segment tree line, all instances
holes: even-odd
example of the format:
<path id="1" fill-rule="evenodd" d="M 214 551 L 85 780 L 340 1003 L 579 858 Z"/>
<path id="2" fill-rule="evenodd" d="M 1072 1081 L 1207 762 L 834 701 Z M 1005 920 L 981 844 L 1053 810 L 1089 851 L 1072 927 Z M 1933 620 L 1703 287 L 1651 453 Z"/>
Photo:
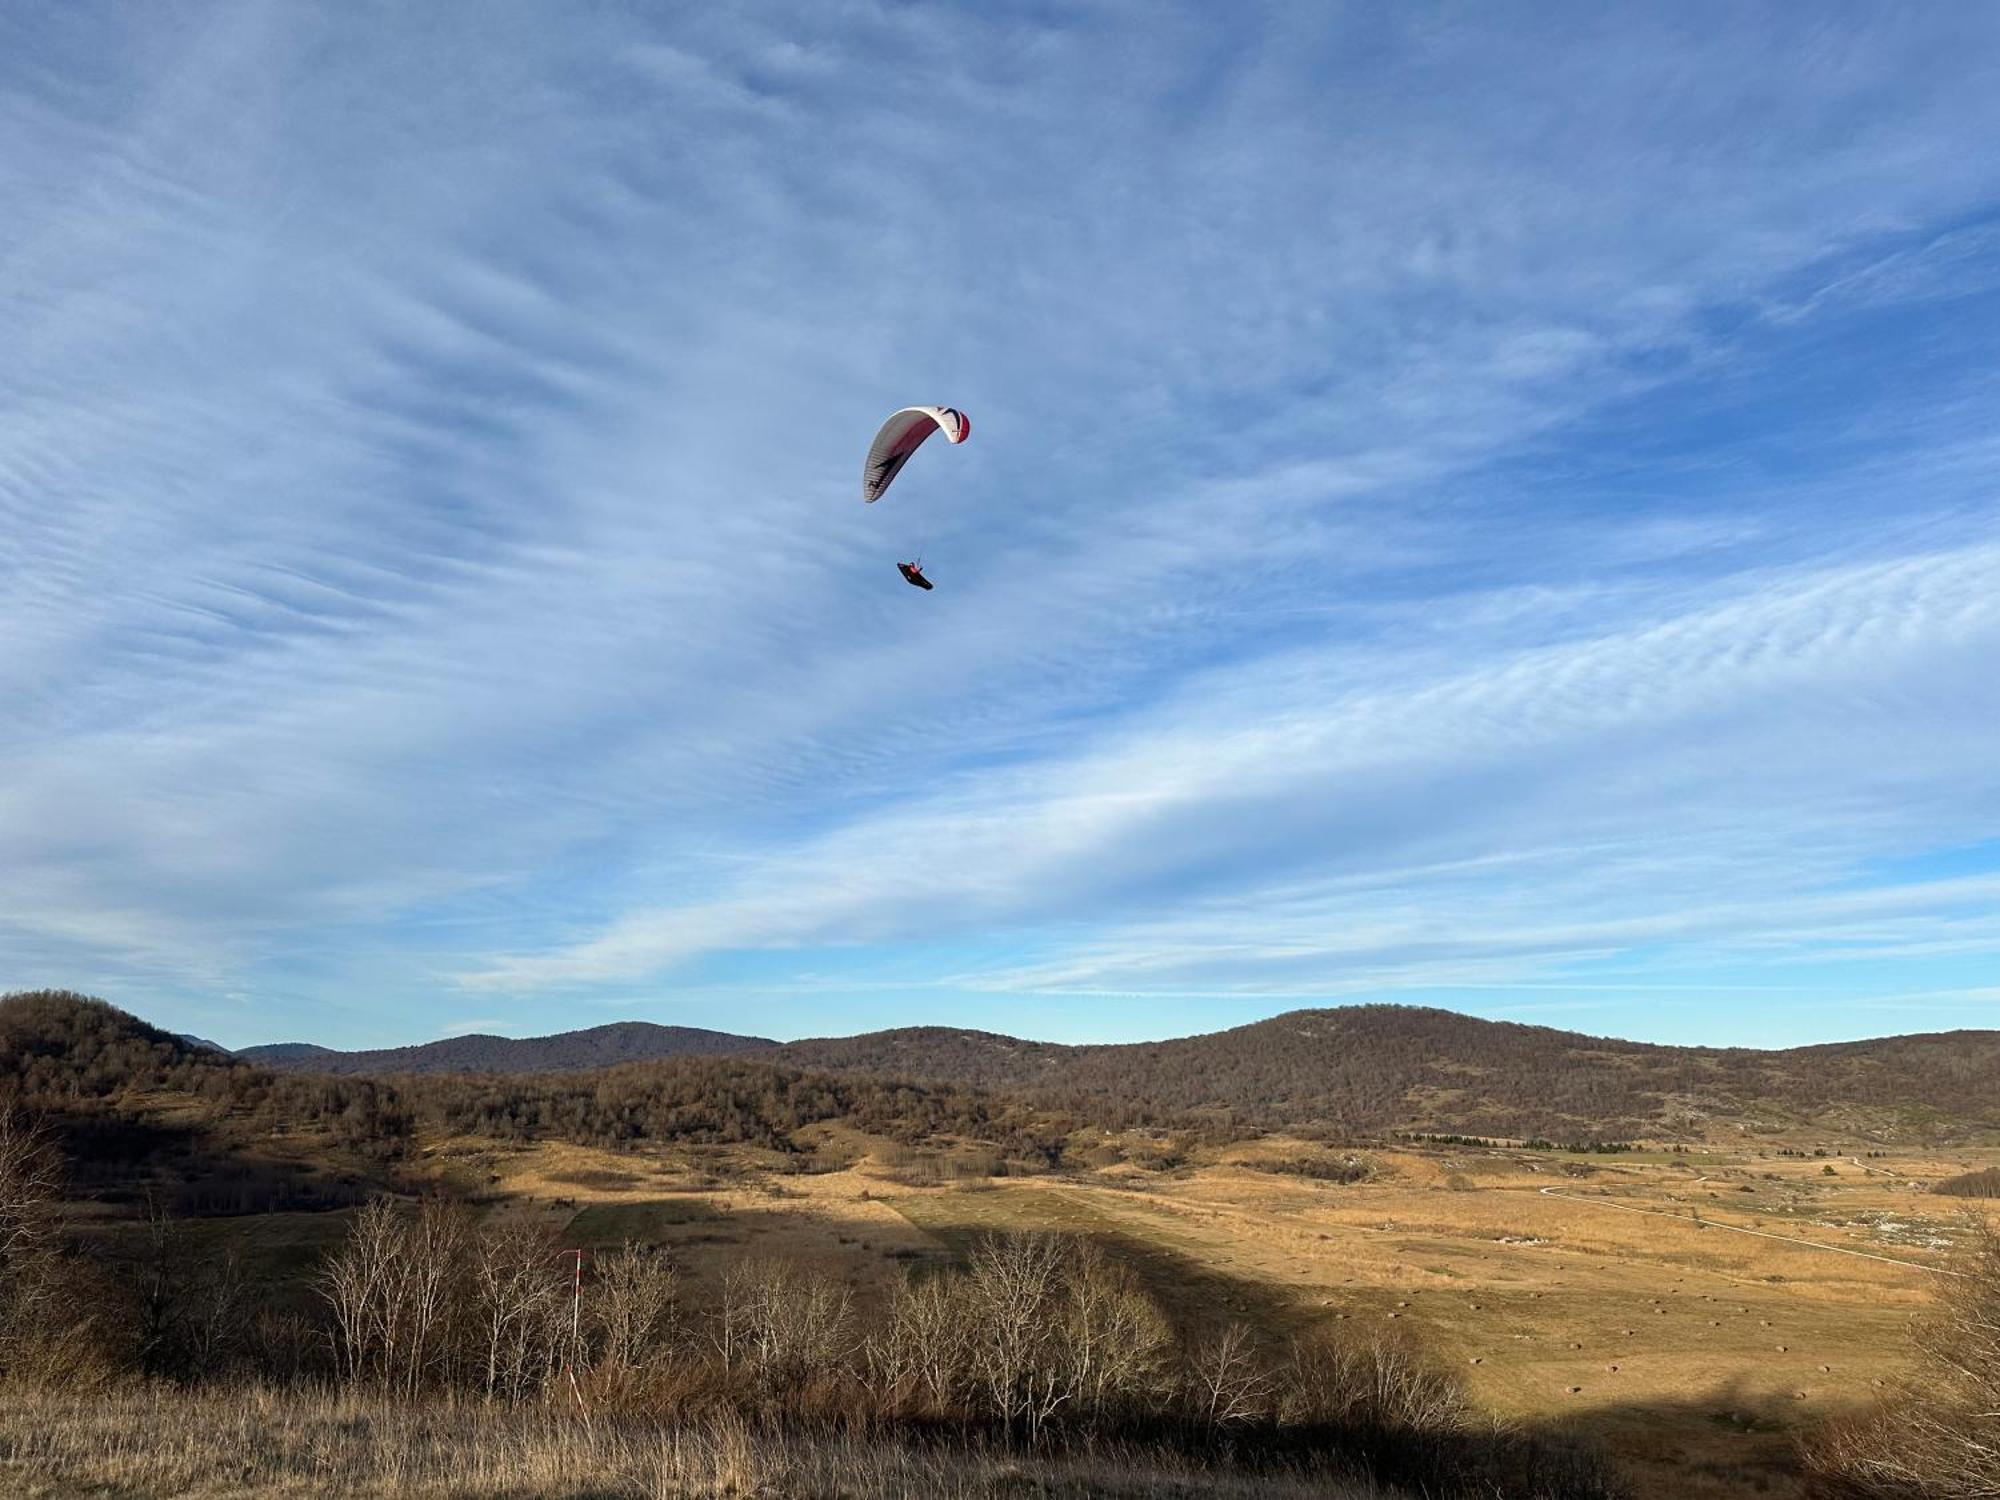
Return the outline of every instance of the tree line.
<path id="1" fill-rule="evenodd" d="M 1016 1163 L 1049 1165 L 1059 1160 L 1080 1119 L 1055 1110 L 969 1087 L 826 1075 L 740 1056 L 701 1056 L 625 1064 L 588 1073 L 363 1077 L 271 1072 L 214 1050 L 192 1046 L 100 1001 L 65 992 L 34 992 L 0 998 L 0 1100 L 48 1117 L 62 1135 L 77 1186 L 109 1195 L 152 1172 L 179 1180 L 183 1211 L 216 1212 L 343 1206 L 392 1184 L 418 1133 L 470 1134 L 505 1142 L 556 1140 L 614 1149 L 643 1145 L 751 1146 L 792 1154 L 801 1128 L 834 1120 L 910 1145 L 945 1137 L 979 1140 Z M 145 1103 L 168 1093 L 201 1107 L 162 1126 Z"/>

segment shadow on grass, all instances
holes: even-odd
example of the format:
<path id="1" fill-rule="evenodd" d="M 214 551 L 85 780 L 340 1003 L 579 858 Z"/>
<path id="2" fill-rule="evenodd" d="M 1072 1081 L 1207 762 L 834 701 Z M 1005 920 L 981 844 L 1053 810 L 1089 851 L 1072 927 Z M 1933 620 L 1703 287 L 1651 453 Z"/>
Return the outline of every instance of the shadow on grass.
<path id="1" fill-rule="evenodd" d="M 357 1205 L 386 1184 L 369 1173 L 330 1161 L 305 1161 L 232 1140 L 212 1126 L 104 1111 L 52 1114 L 47 1121 L 64 1159 L 70 1194 L 116 1208 L 139 1211 L 153 1205 L 182 1218 L 332 1209 Z"/>

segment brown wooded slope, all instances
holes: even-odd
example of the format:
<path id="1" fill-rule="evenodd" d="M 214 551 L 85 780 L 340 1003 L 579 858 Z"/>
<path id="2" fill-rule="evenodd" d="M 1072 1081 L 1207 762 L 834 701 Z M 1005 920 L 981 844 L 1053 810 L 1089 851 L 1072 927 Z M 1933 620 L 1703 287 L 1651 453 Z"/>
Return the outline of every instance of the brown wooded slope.
<path id="1" fill-rule="evenodd" d="M 244 1048 L 235 1055 L 249 1062 L 278 1071 L 355 1074 L 574 1072 L 658 1059 L 760 1052 L 779 1045 L 770 1039 L 688 1027 L 632 1021 L 532 1038 L 514 1039 L 486 1034 L 465 1035 L 408 1047 L 348 1052 L 294 1042 Z"/>
<path id="2" fill-rule="evenodd" d="M 1293 1012 L 1227 1031 L 1154 1043 L 1068 1047 L 945 1028 L 925 1028 L 789 1043 L 772 1056 L 801 1067 L 1031 1091 L 1091 1116 L 1119 1102 L 1159 1112 L 1220 1111 L 1246 1122 L 1285 1125 L 1320 1121 L 1356 1129 L 1410 1127 L 1495 1135 L 1547 1135 L 1555 1138 L 1657 1135 L 1667 1125 L 1737 1122 L 1756 1125 L 1821 1123 L 1904 1133 L 1948 1125 L 2000 1129 L 2000 1033 L 1980 1031 L 1905 1036 L 1775 1051 L 1656 1046 L 1412 1007 L 1361 1006 Z"/>
<path id="3" fill-rule="evenodd" d="M 1223 1115 L 1237 1125 L 1292 1126 L 1319 1123 L 1352 1130 L 1414 1129 L 1561 1139 L 1631 1138 L 1729 1124 L 1757 1127 L 1818 1126 L 1903 1138 L 1930 1132 L 2000 1129 L 2000 1032 L 1972 1031 L 1908 1036 L 1772 1051 L 1649 1045 L 1412 1007 L 1371 1005 L 1295 1012 L 1212 1034 L 1149 1043 L 1070 1046 L 947 1027 L 920 1027 L 777 1044 L 701 1032 L 704 1053 L 753 1052 L 762 1060 L 815 1072 L 1021 1092 L 1100 1124 L 1165 1123 L 1193 1114 Z M 411 1072 L 407 1049 L 381 1053 L 299 1053 L 278 1064 L 293 1069 L 366 1073 Z M 538 1041 L 480 1047 L 479 1060 L 456 1065 L 494 1074 L 591 1066 L 584 1060 L 550 1063 Z M 593 1032 L 539 1040 L 563 1045 Z"/>

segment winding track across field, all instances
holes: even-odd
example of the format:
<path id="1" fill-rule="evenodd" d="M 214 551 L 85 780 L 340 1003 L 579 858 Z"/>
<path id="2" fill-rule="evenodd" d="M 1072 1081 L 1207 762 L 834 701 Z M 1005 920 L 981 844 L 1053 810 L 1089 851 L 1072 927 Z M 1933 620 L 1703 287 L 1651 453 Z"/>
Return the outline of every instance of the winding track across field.
<path id="1" fill-rule="evenodd" d="M 1740 1226 L 1717 1220 L 1695 1218 L 1663 1210 L 1643 1208 L 1608 1200 L 1567 1193 L 1552 1186 L 1539 1189 L 1540 1194 L 1597 1207 L 1633 1213 L 1674 1219 L 1684 1224 L 1692 1222 L 1700 1227 L 1722 1229 L 1824 1251 L 1877 1261 L 1934 1275 L 1960 1276 L 1965 1273 L 1888 1256 Z"/>

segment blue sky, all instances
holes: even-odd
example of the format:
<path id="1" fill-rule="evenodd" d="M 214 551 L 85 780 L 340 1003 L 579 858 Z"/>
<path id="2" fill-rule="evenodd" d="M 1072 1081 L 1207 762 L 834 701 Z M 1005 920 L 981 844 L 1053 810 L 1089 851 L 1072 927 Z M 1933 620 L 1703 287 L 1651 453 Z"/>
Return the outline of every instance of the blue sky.
<path id="1" fill-rule="evenodd" d="M 1177 1035 L 1309 1005 L 1395 999 L 1646 1039 L 1768 1044 L 2000 1022 L 2000 10 L 1976 6 L 1456 6 L 781 3 L 697 7 L 446 4 L 31 6 L 0 11 L 0 984 L 68 984 L 231 1044 L 299 1037 L 353 1047 L 641 1018 L 792 1036 L 941 1021 L 1071 1041 Z M 912 401 L 964 407 L 972 441 L 925 449 L 879 506 L 858 502 L 859 458 L 882 415 Z M 892 563 L 922 550 L 938 591 L 904 588 Z"/>

